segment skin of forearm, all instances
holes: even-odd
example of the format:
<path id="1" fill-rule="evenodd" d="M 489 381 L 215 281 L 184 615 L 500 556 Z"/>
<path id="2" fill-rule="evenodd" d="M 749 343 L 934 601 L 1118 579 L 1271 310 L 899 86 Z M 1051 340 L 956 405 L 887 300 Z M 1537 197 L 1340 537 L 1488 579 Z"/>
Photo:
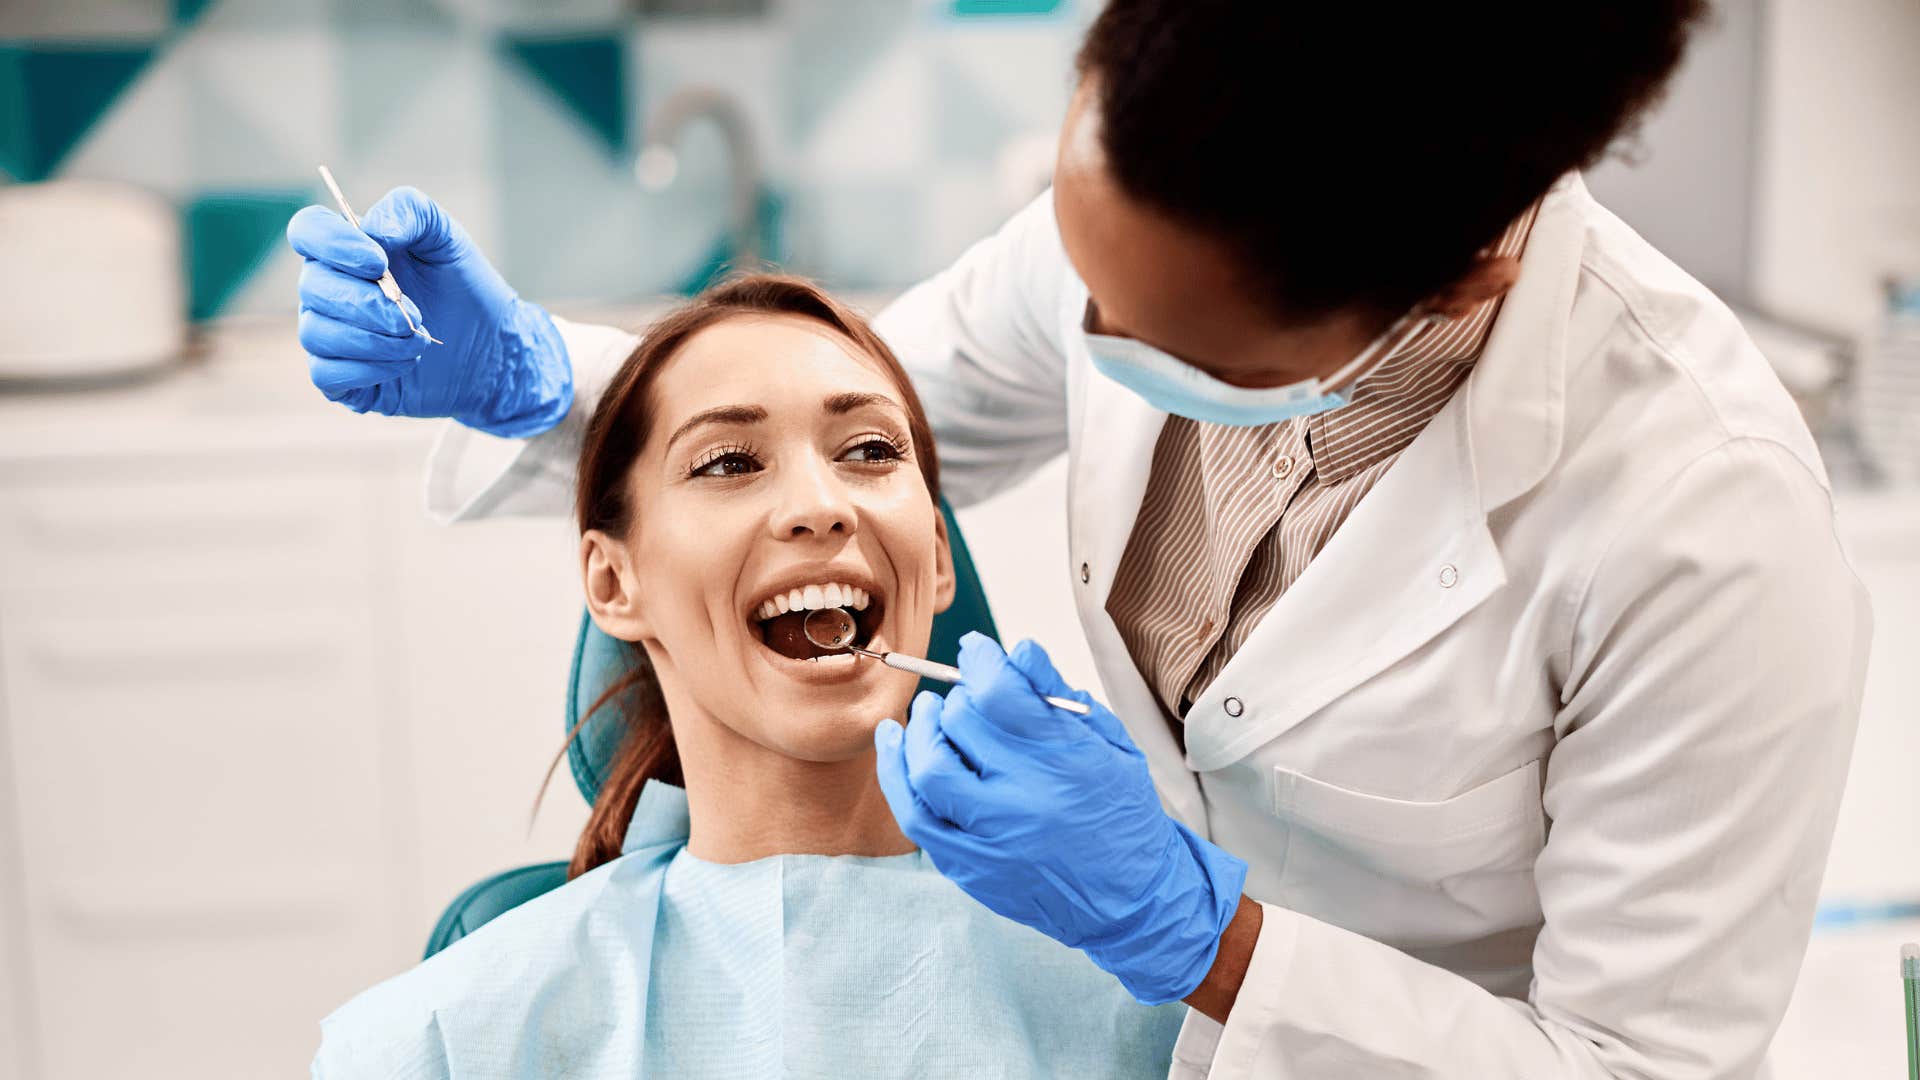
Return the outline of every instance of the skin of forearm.
<path id="1" fill-rule="evenodd" d="M 1213 966 L 1197 988 L 1184 999 L 1189 1006 L 1219 1023 L 1225 1023 L 1242 985 L 1263 922 L 1263 908 L 1243 894 L 1234 916 L 1223 933 Z"/>

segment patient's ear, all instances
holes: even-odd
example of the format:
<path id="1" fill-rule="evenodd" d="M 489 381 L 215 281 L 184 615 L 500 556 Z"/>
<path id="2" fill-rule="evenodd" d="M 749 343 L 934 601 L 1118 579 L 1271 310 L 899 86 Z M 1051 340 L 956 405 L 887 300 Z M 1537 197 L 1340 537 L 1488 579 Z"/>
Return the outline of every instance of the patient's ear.
<path id="1" fill-rule="evenodd" d="M 936 504 L 935 510 L 936 532 L 936 551 L 935 614 L 943 613 L 951 607 L 956 595 L 957 583 L 950 540 L 948 533 L 945 515 Z"/>
<path id="2" fill-rule="evenodd" d="M 628 642 L 638 642 L 648 637 L 648 628 L 640 609 L 637 582 L 632 570 L 631 550 L 626 543 L 599 530 L 589 530 L 581 538 L 581 558 L 584 590 L 590 615 L 596 626 L 611 637 Z"/>

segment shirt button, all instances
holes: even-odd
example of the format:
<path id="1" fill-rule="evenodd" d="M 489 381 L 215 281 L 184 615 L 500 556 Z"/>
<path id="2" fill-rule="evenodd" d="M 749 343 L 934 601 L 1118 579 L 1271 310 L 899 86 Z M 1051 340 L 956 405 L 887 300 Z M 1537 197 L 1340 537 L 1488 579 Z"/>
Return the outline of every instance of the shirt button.
<path id="1" fill-rule="evenodd" d="M 1244 705 L 1240 698 L 1234 697 L 1227 697 L 1223 703 L 1224 711 L 1231 717 L 1240 717 L 1244 711 Z"/>
<path id="2" fill-rule="evenodd" d="M 1211 618 L 1206 618 L 1198 629 L 1198 636 L 1204 640 L 1212 634 L 1215 627 L 1215 621 Z"/>
<path id="3" fill-rule="evenodd" d="M 1281 456 L 1273 462 L 1271 468 L 1272 476 L 1276 479 L 1284 479 L 1291 474 L 1293 466 L 1293 459 L 1289 456 Z"/>
<path id="4" fill-rule="evenodd" d="M 1090 569 L 1088 564 L 1084 562 L 1079 566 L 1079 576 L 1082 584 L 1090 582 Z"/>
<path id="5" fill-rule="evenodd" d="M 1455 586 L 1458 580 L 1458 572 L 1455 566 L 1451 564 L 1445 564 L 1440 570 L 1438 578 L 1439 585 L 1443 588 L 1449 589 Z"/>

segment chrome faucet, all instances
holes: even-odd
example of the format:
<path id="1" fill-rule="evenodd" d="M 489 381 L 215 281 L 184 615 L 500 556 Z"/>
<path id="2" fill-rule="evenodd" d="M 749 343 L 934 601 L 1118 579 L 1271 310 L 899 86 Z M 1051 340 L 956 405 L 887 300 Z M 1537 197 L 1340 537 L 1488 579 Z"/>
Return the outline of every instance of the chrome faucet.
<path id="1" fill-rule="evenodd" d="M 672 183 L 680 167 L 676 144 L 687 125 L 703 117 L 710 119 L 720 131 L 727 147 L 729 163 L 729 197 L 735 264 L 750 264 L 759 257 L 759 163 L 747 115 L 734 99 L 715 87 L 693 86 L 674 93 L 655 112 L 648 122 L 646 141 L 634 164 L 635 177 L 645 191 L 659 192 Z"/>

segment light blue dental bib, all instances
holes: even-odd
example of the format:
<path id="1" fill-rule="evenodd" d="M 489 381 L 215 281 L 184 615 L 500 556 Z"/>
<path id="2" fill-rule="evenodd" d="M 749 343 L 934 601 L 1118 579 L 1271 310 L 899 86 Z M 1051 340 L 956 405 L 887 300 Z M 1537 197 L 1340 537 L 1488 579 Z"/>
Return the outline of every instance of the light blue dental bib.
<path id="1" fill-rule="evenodd" d="M 706 863 L 685 853 L 687 815 L 684 791 L 651 782 L 642 794 L 619 859 L 499 917 L 418 967 L 361 994 L 324 1021 L 315 1077 L 922 1077 L 1165 1076 L 1185 1006 L 1143 1007 L 1081 954 L 987 911 L 938 874 L 923 853 L 891 857 L 779 856 L 736 865 Z"/>

